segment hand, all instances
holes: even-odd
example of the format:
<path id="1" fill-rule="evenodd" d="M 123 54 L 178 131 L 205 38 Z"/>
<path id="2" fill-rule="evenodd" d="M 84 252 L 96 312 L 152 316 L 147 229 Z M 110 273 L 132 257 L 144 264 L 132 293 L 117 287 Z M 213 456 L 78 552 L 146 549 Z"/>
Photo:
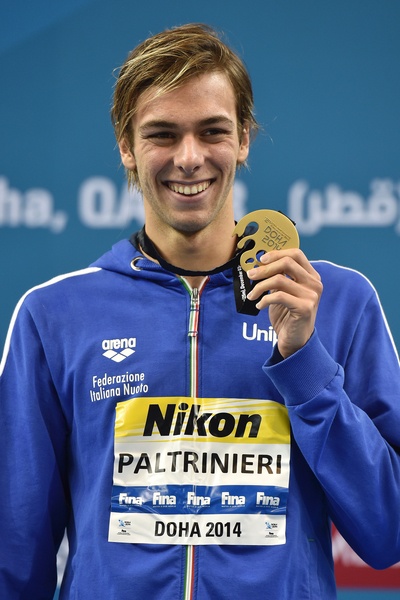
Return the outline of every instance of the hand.
<path id="1" fill-rule="evenodd" d="M 252 300 L 260 299 L 256 306 L 260 309 L 269 308 L 270 321 L 278 336 L 278 348 L 281 355 L 286 358 L 304 346 L 311 336 L 314 330 L 317 311 L 323 287 L 319 274 L 312 266 L 302 251 L 295 249 L 272 251 L 263 255 L 260 260 L 262 265 L 248 271 L 247 276 L 256 283 L 247 297 Z"/>

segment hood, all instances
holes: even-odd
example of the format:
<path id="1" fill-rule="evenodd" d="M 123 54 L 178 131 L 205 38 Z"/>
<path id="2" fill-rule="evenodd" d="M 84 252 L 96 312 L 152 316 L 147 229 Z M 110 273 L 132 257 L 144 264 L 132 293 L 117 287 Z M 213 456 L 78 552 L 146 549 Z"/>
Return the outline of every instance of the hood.
<path id="1" fill-rule="evenodd" d="M 121 274 L 132 278 L 141 277 L 157 281 L 165 285 L 175 285 L 179 282 L 179 278 L 173 273 L 164 269 L 157 263 L 145 257 L 134 245 L 130 240 L 126 239 L 118 242 L 107 252 L 89 266 L 95 267 Z M 226 271 L 214 274 L 209 276 L 210 283 L 217 286 L 232 283 L 233 278 L 232 269 L 227 269 Z M 131 240 L 136 239 L 133 235 Z"/>

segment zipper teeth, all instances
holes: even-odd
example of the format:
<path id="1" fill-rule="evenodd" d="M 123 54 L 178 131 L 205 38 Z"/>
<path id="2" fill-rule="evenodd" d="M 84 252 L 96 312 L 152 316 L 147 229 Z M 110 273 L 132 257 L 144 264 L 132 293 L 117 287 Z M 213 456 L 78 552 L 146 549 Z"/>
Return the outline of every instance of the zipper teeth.
<path id="1" fill-rule="evenodd" d="M 197 399 L 198 391 L 198 332 L 199 320 L 200 298 L 201 293 L 208 279 L 204 279 L 198 288 L 192 288 L 184 278 L 181 279 L 185 287 L 190 294 L 191 299 L 188 334 L 190 341 L 190 396 Z M 184 600 L 193 600 L 194 596 L 194 577 L 195 571 L 194 567 L 195 561 L 195 548 L 192 544 L 186 547 L 186 557 L 184 591 Z"/>
<path id="2" fill-rule="evenodd" d="M 190 600 L 193 598 L 194 582 L 194 546 L 187 545 L 186 548 L 186 560 L 185 571 L 184 594 L 184 600 Z"/>
<path id="3" fill-rule="evenodd" d="M 192 290 L 191 297 L 189 328 L 188 334 L 190 338 L 190 392 L 191 396 L 197 398 L 198 384 L 198 336 L 199 314 L 199 305 L 200 299 L 199 290 L 196 288 Z"/>

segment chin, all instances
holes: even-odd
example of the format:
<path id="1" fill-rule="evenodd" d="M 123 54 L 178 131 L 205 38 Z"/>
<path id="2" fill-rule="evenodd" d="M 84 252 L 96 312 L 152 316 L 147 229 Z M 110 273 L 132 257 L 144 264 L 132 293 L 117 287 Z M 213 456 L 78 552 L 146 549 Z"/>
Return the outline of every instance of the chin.
<path id="1" fill-rule="evenodd" d="M 174 228 L 178 231 L 183 234 L 192 235 L 190 234 L 195 234 L 203 230 L 206 226 L 207 225 L 202 225 L 198 223 L 187 223 L 183 224 L 180 224 Z"/>
<path id="2" fill-rule="evenodd" d="M 184 234 L 194 234 L 206 228 L 210 223 L 210 219 L 201 219 L 197 218 L 197 219 L 177 221 L 171 223 L 171 226 L 177 231 Z"/>

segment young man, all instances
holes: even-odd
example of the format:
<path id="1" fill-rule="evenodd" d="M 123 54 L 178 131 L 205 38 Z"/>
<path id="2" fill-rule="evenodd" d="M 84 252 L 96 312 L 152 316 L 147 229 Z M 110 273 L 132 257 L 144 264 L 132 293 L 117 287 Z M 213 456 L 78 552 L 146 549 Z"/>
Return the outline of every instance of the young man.
<path id="1" fill-rule="evenodd" d="M 331 518 L 361 558 L 380 569 L 400 560 L 400 456 L 400 384 L 398 359 L 376 293 L 363 275 L 323 262 L 310 263 L 299 249 L 265 253 L 258 268 L 250 270 L 252 314 L 238 311 L 235 298 L 235 252 L 232 188 L 237 166 L 246 163 L 254 122 L 250 80 L 240 60 L 207 26 L 188 25 L 158 34 L 136 47 L 120 71 L 112 114 L 122 160 L 130 181 L 142 189 L 146 218 L 145 229 L 117 245 L 89 268 L 54 279 L 26 293 L 14 313 L 1 366 L 1 557 L 0 596 L 12 600 L 51 599 L 55 585 L 55 556 L 66 526 L 70 551 L 61 593 L 61 599 L 240 599 L 303 600 L 336 598 L 330 535 Z"/>

